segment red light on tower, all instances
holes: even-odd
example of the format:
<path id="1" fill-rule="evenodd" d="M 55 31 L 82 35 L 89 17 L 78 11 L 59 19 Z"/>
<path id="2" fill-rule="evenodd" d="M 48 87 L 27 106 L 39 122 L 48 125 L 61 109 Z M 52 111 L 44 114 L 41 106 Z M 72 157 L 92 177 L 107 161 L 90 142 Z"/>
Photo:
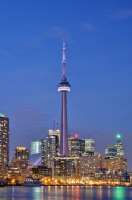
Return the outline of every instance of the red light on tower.
<path id="1" fill-rule="evenodd" d="M 78 135 L 76 134 L 74 134 L 74 138 L 77 139 L 78 137 Z"/>

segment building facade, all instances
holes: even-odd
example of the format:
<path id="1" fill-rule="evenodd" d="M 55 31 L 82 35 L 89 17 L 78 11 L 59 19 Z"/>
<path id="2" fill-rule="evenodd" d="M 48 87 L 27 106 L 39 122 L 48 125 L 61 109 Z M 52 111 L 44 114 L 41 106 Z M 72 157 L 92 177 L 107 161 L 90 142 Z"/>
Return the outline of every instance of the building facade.
<path id="1" fill-rule="evenodd" d="M 57 135 L 47 135 L 45 139 L 46 140 L 42 140 L 41 149 L 41 162 L 43 166 L 46 166 L 51 167 L 51 163 L 54 157 L 58 155 L 59 153 L 59 139 Z"/>
<path id="2" fill-rule="evenodd" d="M 115 171 L 119 170 L 123 171 L 127 171 L 127 159 L 122 158 L 118 158 L 114 157 L 116 158 L 107 158 L 103 159 L 102 166 L 102 168 L 104 168 L 111 171 Z"/>
<path id="3" fill-rule="evenodd" d="M 116 157 L 117 153 L 117 149 L 114 145 L 110 145 L 106 148 L 105 153 L 105 158 L 112 158 Z"/>
<path id="4" fill-rule="evenodd" d="M 95 152 L 95 141 L 92 139 L 84 139 L 85 143 L 85 152 Z"/>
<path id="5" fill-rule="evenodd" d="M 60 131 L 57 127 L 57 130 L 55 127 L 54 129 L 50 129 L 49 132 L 49 136 L 53 136 L 53 135 L 58 137 L 58 152 L 60 152 Z"/>
<path id="6" fill-rule="evenodd" d="M 31 141 L 31 150 L 30 155 L 41 153 L 41 141 Z"/>
<path id="7" fill-rule="evenodd" d="M 84 178 L 84 179 L 88 178 L 91 179 L 93 178 L 94 180 L 95 172 L 95 171 L 100 170 L 102 166 L 102 156 L 98 153 L 96 153 L 92 155 L 92 154 L 85 153 L 79 158 L 80 162 L 79 173 L 80 177 Z"/>
<path id="8" fill-rule="evenodd" d="M 69 156 L 73 156 L 71 157 L 76 156 L 81 156 L 82 154 L 83 152 L 84 154 L 85 148 L 85 141 L 80 139 L 78 139 L 78 136 L 77 138 L 75 133 L 74 137 L 68 138 L 68 142 L 69 146 L 68 144 L 69 148 Z"/>
<path id="9" fill-rule="evenodd" d="M 123 146 L 121 142 L 121 135 L 119 134 L 117 134 L 116 138 L 117 140 L 115 146 L 117 150 L 117 152 L 116 157 L 119 158 L 124 158 L 124 150 Z"/>
<path id="10" fill-rule="evenodd" d="M 33 166 L 31 169 L 33 175 L 34 175 L 39 178 L 46 177 L 52 177 L 52 169 L 45 166 Z"/>
<path id="11" fill-rule="evenodd" d="M 22 160 L 26 162 L 27 164 L 29 161 L 29 152 L 27 148 L 25 147 L 16 147 L 14 151 L 14 159 L 18 160 Z"/>
<path id="12" fill-rule="evenodd" d="M 55 157 L 53 161 L 52 168 L 52 175 L 53 173 L 52 177 L 57 178 L 55 177 L 62 178 L 76 178 L 78 177 L 79 167 L 79 157 Z"/>
<path id="13" fill-rule="evenodd" d="M 9 159 L 9 118 L 5 117 L 5 115 L 1 114 L 0 115 L 0 167 L 4 167 L 8 165 Z"/>

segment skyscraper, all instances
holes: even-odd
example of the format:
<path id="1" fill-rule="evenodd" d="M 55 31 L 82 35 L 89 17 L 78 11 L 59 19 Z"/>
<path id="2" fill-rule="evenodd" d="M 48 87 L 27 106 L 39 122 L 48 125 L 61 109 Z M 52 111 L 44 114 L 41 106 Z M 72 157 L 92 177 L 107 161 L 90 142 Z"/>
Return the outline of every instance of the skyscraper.
<path id="1" fill-rule="evenodd" d="M 9 159 L 9 119 L 2 114 L 0 114 L 0 167 L 4 167 L 8 165 Z"/>
<path id="2" fill-rule="evenodd" d="M 61 112 L 61 129 L 60 133 L 61 131 L 60 142 L 60 155 L 63 156 L 68 156 L 68 132 L 67 115 L 67 92 L 71 91 L 70 90 L 70 85 L 68 81 L 67 82 L 66 73 L 66 55 L 65 42 L 65 38 L 63 38 L 63 50 L 62 67 L 62 79 L 58 86 L 58 91 L 61 92 L 62 96 L 62 103 L 61 107 L 62 105 Z"/>
<path id="3" fill-rule="evenodd" d="M 52 136 L 53 136 L 53 135 L 58 137 L 59 144 L 58 149 L 58 154 L 60 151 L 60 130 L 55 128 L 54 129 L 50 129 L 49 131 L 49 135 Z"/>
<path id="4" fill-rule="evenodd" d="M 123 146 L 121 142 L 121 135 L 119 134 L 118 133 L 116 137 L 117 139 L 115 146 L 117 149 L 117 153 L 116 157 L 120 158 L 124 158 L 124 150 Z"/>
<path id="5" fill-rule="evenodd" d="M 84 154 L 85 150 L 85 141 L 80 139 L 78 139 L 78 135 L 76 134 L 74 134 L 74 137 L 70 137 L 68 138 L 69 146 L 69 156 L 75 157 L 73 156 L 81 156 L 83 152 Z"/>
<path id="6" fill-rule="evenodd" d="M 14 151 L 14 158 L 18 160 L 23 160 L 28 163 L 29 161 L 29 152 L 26 147 L 16 147 Z"/>
<path id="7" fill-rule="evenodd" d="M 54 127 L 54 128 L 49 130 L 49 133 L 44 140 L 42 138 L 41 143 L 41 163 L 44 167 L 45 166 L 51 167 L 51 164 L 54 157 L 59 155 L 60 143 L 60 131 L 59 129 Z"/>
<path id="8" fill-rule="evenodd" d="M 41 153 L 41 141 L 31 141 L 31 154 L 30 152 L 31 156 L 33 154 Z"/>
<path id="9" fill-rule="evenodd" d="M 117 147 L 116 149 L 115 145 L 109 145 L 105 151 L 105 158 L 112 158 L 116 157 L 117 153 Z"/>
<path id="10" fill-rule="evenodd" d="M 92 139 L 84 139 L 85 141 L 85 152 L 93 152 L 94 154 L 95 150 L 95 141 Z"/>

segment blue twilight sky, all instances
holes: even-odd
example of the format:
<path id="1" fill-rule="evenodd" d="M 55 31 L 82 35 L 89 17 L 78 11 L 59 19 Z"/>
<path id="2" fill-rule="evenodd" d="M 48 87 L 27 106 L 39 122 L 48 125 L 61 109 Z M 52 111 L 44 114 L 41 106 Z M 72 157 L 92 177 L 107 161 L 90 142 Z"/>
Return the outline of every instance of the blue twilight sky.
<path id="1" fill-rule="evenodd" d="M 71 91 L 68 95 L 68 118 L 69 134 L 79 133 L 79 138 L 91 138 L 95 139 L 96 151 L 104 155 L 105 148 L 111 144 L 115 144 L 115 137 L 116 133 L 122 133 L 122 140 L 125 150 L 125 155 L 128 160 L 128 169 L 132 169 L 132 159 L 131 155 L 132 147 L 132 58 L 132 1 L 130 0 L 67 0 L 38 0 L 6 0 L 0 2 L 0 106 L 0 112 L 5 114 L 10 120 L 10 156 L 13 156 L 13 151 L 16 146 L 26 146 L 29 150 L 31 140 L 38 140 L 45 137 L 49 129 L 53 128 L 53 119 L 60 121 L 61 103 L 61 96 L 57 91 L 57 86 L 61 79 L 62 43 L 62 37 L 65 32 L 66 36 L 67 77 L 71 85 Z"/>

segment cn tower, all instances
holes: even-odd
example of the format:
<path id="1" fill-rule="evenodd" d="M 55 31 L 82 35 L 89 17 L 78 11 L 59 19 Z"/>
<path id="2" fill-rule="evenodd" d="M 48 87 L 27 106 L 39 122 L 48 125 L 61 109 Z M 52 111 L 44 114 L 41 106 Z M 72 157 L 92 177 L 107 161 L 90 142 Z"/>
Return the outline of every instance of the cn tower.
<path id="1" fill-rule="evenodd" d="M 68 81 L 67 82 L 66 73 L 66 54 L 65 41 L 65 37 L 63 37 L 63 48 L 62 65 L 62 79 L 58 86 L 58 91 L 61 92 L 62 97 L 61 114 L 61 122 L 60 139 L 60 155 L 63 156 L 68 156 L 68 132 L 67 115 L 67 92 L 71 91 L 70 90 L 70 85 Z"/>

